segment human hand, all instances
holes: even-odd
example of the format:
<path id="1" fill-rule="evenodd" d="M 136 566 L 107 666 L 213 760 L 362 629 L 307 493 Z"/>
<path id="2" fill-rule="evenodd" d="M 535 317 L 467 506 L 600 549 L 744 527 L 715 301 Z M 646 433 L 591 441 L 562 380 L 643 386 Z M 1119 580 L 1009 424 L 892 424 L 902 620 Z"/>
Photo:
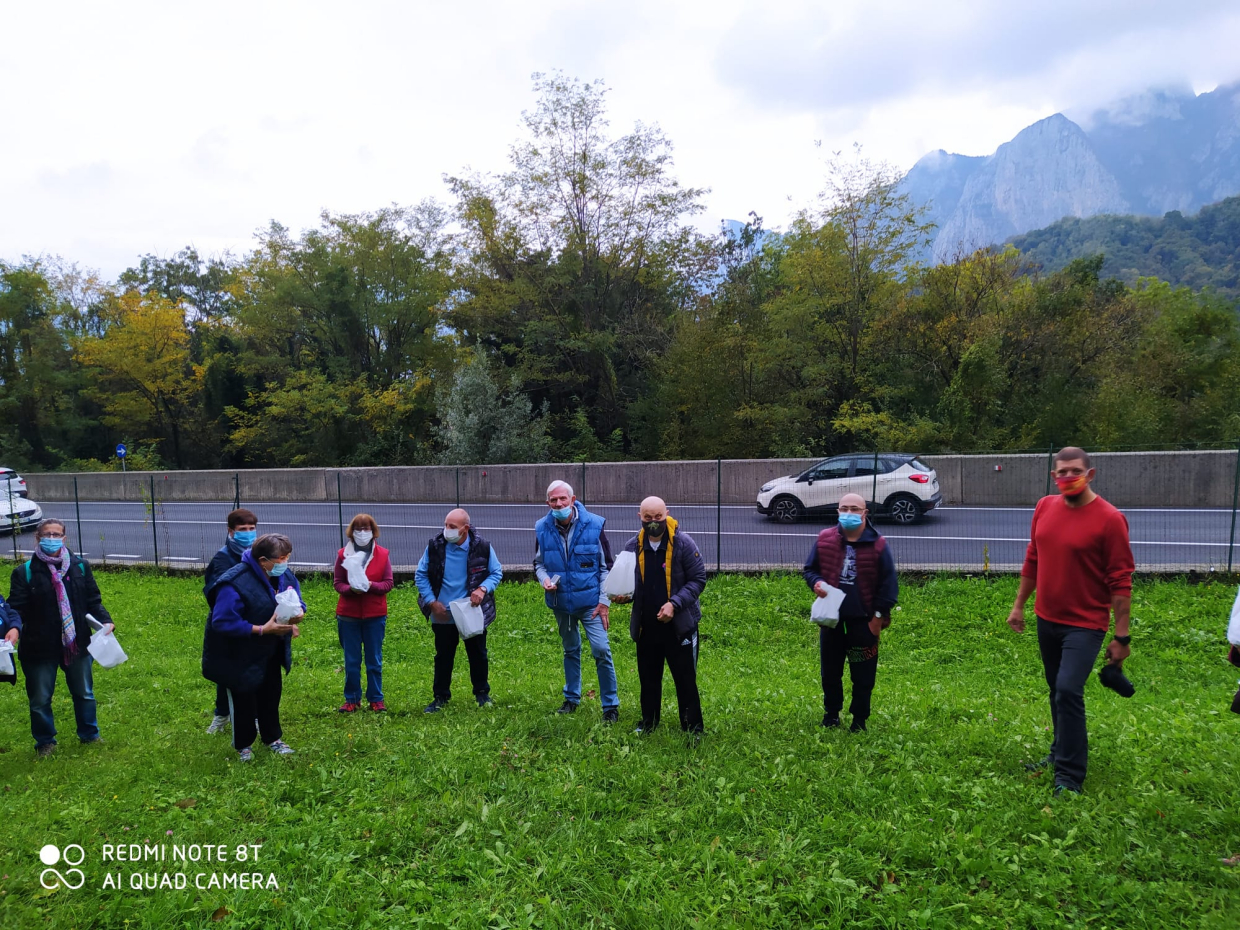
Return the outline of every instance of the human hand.
<path id="1" fill-rule="evenodd" d="M 612 604 L 626 604 L 632 601 L 632 595 L 612 595 L 610 598 Z"/>
<path id="2" fill-rule="evenodd" d="M 1121 644 L 1113 639 L 1108 644 L 1106 648 L 1106 654 L 1107 664 L 1114 665 L 1120 665 L 1131 654 L 1131 650 L 1130 646 Z"/>
<path id="3" fill-rule="evenodd" d="M 441 622 L 447 622 L 450 618 L 449 612 L 446 606 L 438 600 L 432 602 L 429 606 L 434 619 Z"/>
<path id="4" fill-rule="evenodd" d="M 292 638 L 297 638 L 301 635 L 301 631 L 299 626 L 294 626 L 290 629 L 292 629 Z"/>
<path id="5" fill-rule="evenodd" d="M 600 618 L 605 631 L 609 631 L 609 606 L 599 603 L 593 612 L 592 616 Z"/>
<path id="6" fill-rule="evenodd" d="M 289 635 L 297 628 L 293 625 L 277 622 L 274 617 L 266 622 L 260 629 L 260 635 Z"/>
<path id="7" fill-rule="evenodd" d="M 487 592 L 484 588 L 480 586 L 470 593 L 469 598 L 470 601 L 473 606 L 477 606 L 481 604 L 485 597 Z"/>
<path id="8" fill-rule="evenodd" d="M 872 635 L 876 638 L 879 636 L 882 628 L 882 619 L 876 615 L 875 617 L 871 618 L 868 624 L 869 629 Z"/>
<path id="9" fill-rule="evenodd" d="M 821 598 L 827 596 L 828 592 L 828 585 L 823 581 L 819 581 L 814 585 L 813 589 L 817 597 Z"/>
<path id="10" fill-rule="evenodd" d="M 1015 632 L 1023 633 L 1026 627 L 1023 608 L 1013 607 L 1007 619 L 1008 626 Z"/>
<path id="11" fill-rule="evenodd" d="M 558 586 L 556 582 L 548 578 L 541 583 L 545 591 L 555 591 Z"/>
<path id="12" fill-rule="evenodd" d="M 16 629 L 10 629 L 5 635 L 5 640 L 10 643 L 16 643 L 19 636 L 19 631 Z"/>
<path id="13" fill-rule="evenodd" d="M 661 607 L 657 615 L 657 621 L 665 623 L 670 622 L 673 617 L 675 609 L 674 604 L 669 601 Z"/>

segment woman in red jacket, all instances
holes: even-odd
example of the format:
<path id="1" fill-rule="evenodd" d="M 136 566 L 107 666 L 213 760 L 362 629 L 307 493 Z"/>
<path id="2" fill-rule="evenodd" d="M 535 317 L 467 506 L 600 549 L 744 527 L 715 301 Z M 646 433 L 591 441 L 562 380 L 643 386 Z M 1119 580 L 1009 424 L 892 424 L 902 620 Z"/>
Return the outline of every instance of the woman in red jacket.
<path id="1" fill-rule="evenodd" d="M 382 649 L 387 617 L 387 594 L 394 586 L 389 550 L 377 544 L 380 531 L 376 521 L 369 514 L 359 514 L 349 523 L 346 546 L 338 552 L 334 569 L 334 585 L 340 596 L 337 607 L 338 633 L 343 650 L 345 671 L 344 702 L 338 711 L 351 714 L 361 707 L 361 663 L 364 648 L 367 673 L 366 699 L 372 711 L 386 711 L 381 687 L 382 667 Z M 366 582 L 355 579 L 360 588 L 351 584 L 344 559 L 361 554 Z"/>

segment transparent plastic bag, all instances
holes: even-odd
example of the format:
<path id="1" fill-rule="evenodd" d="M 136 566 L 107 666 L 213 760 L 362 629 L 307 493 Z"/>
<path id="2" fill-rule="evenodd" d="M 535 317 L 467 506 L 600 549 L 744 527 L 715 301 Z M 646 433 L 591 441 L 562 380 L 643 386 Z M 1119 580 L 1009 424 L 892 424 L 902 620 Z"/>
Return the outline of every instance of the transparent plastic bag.
<path id="1" fill-rule="evenodd" d="M 356 551 L 343 559 L 342 564 L 347 573 L 349 585 L 354 591 L 367 592 L 371 584 L 365 572 L 366 553 L 362 551 Z"/>
<path id="2" fill-rule="evenodd" d="M 1227 636 L 1228 642 L 1233 645 L 1240 646 L 1240 590 L 1238 590 L 1236 599 L 1233 605 L 1231 613 Z"/>
<path id="3" fill-rule="evenodd" d="M 301 605 L 300 598 L 296 589 L 290 587 L 276 594 L 275 599 L 276 603 L 275 620 L 281 623 L 288 623 L 303 612 Z"/>
<path id="4" fill-rule="evenodd" d="M 113 668 L 127 661 L 127 655 L 116 639 L 112 631 L 104 632 L 104 625 L 98 621 L 91 615 L 87 614 L 86 619 L 94 631 L 86 650 L 102 668 Z"/>
<path id="5" fill-rule="evenodd" d="M 468 598 L 463 598 L 449 603 L 449 608 L 456 626 L 463 639 L 468 639 L 481 634 L 485 629 L 485 618 L 481 606 L 474 606 Z"/>
<path id="6" fill-rule="evenodd" d="M 603 593 L 608 597 L 632 597 L 635 589 L 636 575 L 636 554 L 627 550 L 621 552 L 615 559 L 613 565 L 603 585 Z"/>
<path id="7" fill-rule="evenodd" d="M 827 584 L 827 595 L 823 597 L 815 597 L 811 610 L 811 620 L 818 625 L 834 628 L 839 622 L 839 611 L 845 598 L 845 591 Z"/>

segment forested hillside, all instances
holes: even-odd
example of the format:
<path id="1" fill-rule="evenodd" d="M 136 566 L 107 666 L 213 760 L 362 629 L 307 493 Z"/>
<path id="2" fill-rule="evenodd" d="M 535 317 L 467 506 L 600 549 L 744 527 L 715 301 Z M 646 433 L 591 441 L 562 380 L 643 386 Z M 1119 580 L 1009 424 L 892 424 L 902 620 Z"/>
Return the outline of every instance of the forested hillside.
<path id="1" fill-rule="evenodd" d="M 1085 219 L 1067 218 L 1047 227 L 1010 240 L 1030 261 L 1049 271 L 1058 270 L 1079 257 L 1101 254 L 1105 257 L 1102 273 L 1133 285 L 1140 277 L 1152 277 L 1197 290 L 1209 288 L 1226 297 L 1240 298 L 1240 197 L 1232 197 L 1201 209 L 1196 215 L 1186 216 L 1173 210 L 1161 218 L 1103 215 Z"/>
<path id="2" fill-rule="evenodd" d="M 764 236 L 760 218 L 713 238 L 695 230 L 703 190 L 676 178 L 670 142 L 649 125 L 616 135 L 607 124 L 604 88 L 551 74 L 536 81 L 537 101 L 502 173 L 450 176 L 446 200 L 355 215 L 324 214 L 319 227 L 295 233 L 274 221 L 246 255 L 146 255 L 113 283 L 62 259 L 43 257 L 0 264 L 0 465 L 31 469 L 111 468 L 114 442 L 130 443 L 133 467 L 327 466 L 591 459 L 820 455 L 873 442 L 916 451 L 1233 440 L 1240 432 L 1240 325 L 1231 304 L 1195 288 L 1227 281 L 1222 251 L 1199 254 L 1212 270 L 1192 274 L 1164 248 L 1169 279 L 1192 286 L 1114 281 L 1102 259 L 1051 260 L 1049 240 L 1025 243 L 1030 252 L 987 250 L 927 270 L 909 262 L 924 251 L 931 230 L 900 190 L 898 174 L 853 158 L 834 162 L 821 197 L 778 236 Z M 1236 242 L 1234 202 L 1194 218 L 1164 220 L 1162 226 L 1197 230 L 1170 243 Z M 1029 257 L 1062 269 L 1031 277 Z"/>

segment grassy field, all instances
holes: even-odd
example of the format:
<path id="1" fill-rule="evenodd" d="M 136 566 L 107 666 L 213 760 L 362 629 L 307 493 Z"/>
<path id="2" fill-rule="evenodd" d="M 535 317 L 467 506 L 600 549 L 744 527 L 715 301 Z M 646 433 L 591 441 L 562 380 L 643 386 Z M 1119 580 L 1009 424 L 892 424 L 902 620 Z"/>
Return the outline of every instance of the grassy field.
<path id="1" fill-rule="evenodd" d="M 286 760 L 259 748 L 253 766 L 238 764 L 225 736 L 206 736 L 212 689 L 198 674 L 203 609 L 197 580 L 128 572 L 99 576 L 131 662 L 94 673 L 104 745 L 79 746 L 62 678 L 54 704 L 62 743 L 53 758 L 35 761 L 23 688 L 0 687 L 1 927 L 788 927 L 1235 927 L 1240 925 L 1240 874 L 1218 860 L 1240 850 L 1240 721 L 1227 710 L 1237 677 L 1224 660 L 1223 633 L 1234 587 L 1144 582 L 1135 589 L 1134 654 L 1126 669 L 1140 689 L 1128 702 L 1090 682 L 1091 769 L 1085 796 L 1052 801 L 1049 776 L 1027 774 L 1021 764 L 1046 752 L 1048 713 L 1033 634 L 1018 638 L 1004 626 L 1015 580 L 940 578 L 905 586 L 901 608 L 884 639 L 870 732 L 824 731 L 808 592 L 793 576 L 712 579 L 705 597 L 700 675 L 708 735 L 695 745 L 676 730 L 670 677 L 665 690 L 665 728 L 636 737 L 637 680 L 625 609 L 617 609 L 611 635 L 621 684 L 621 725 L 605 729 L 593 689 L 575 717 L 555 716 L 562 681 L 558 638 L 535 586 L 504 584 L 490 641 L 494 707 L 479 710 L 470 698 L 464 653 L 458 655 L 454 702 L 438 716 L 420 712 L 430 697 L 432 638 L 408 584 L 393 594 L 384 659 L 388 714 L 340 715 L 342 672 L 328 583 L 307 582 L 308 615 L 283 700 L 286 739 L 298 752 Z M 104 844 L 226 845 L 225 863 L 101 863 Z M 46 843 L 84 847 L 84 887 L 43 891 L 38 850 Z M 279 888 L 197 890 L 194 881 L 254 870 Z M 133 890 L 133 875 L 156 880 L 184 872 L 190 888 Z M 241 844 L 262 844 L 257 864 L 232 862 Z M 589 658 L 585 687 L 597 687 Z"/>

